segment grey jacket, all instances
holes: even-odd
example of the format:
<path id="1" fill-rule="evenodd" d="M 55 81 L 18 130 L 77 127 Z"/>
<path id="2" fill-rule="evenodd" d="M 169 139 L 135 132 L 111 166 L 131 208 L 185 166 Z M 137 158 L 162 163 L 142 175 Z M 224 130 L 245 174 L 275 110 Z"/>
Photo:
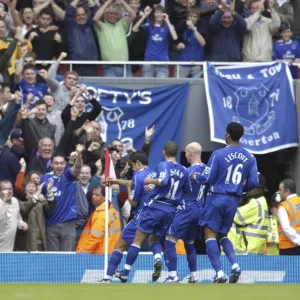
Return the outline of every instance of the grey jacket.
<path id="1" fill-rule="evenodd" d="M 56 79 L 56 77 L 58 66 L 54 62 L 49 69 L 47 74 L 46 81 L 51 92 L 55 99 L 55 105 L 54 110 L 57 111 L 63 111 L 63 110 L 69 103 L 71 99 L 71 97 L 68 90 L 66 89 L 64 85 L 59 83 Z"/>

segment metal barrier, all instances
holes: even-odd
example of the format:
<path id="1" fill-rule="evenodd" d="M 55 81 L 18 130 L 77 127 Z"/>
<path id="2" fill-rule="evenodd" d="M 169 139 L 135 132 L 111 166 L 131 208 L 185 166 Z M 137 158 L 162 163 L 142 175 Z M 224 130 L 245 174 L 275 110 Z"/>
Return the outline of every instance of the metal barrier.
<path id="1" fill-rule="evenodd" d="M 202 71 L 207 62 L 196 62 L 190 61 L 192 62 L 182 61 L 170 61 L 166 62 L 158 61 L 130 61 L 126 62 L 122 61 L 70 61 L 66 60 L 61 62 L 60 65 L 70 65 L 70 70 L 73 70 L 73 65 L 123 65 L 124 71 L 124 78 L 128 77 L 127 76 L 126 71 L 126 65 L 140 65 L 138 66 L 147 65 L 155 65 L 172 66 L 176 66 L 176 77 L 172 77 L 174 78 L 179 79 L 179 71 L 180 67 L 185 66 L 202 66 Z M 220 66 L 235 66 L 239 65 L 250 66 L 260 65 L 260 62 L 209 62 L 213 65 Z M 51 64 L 56 61 L 45 61 L 39 60 L 35 62 L 38 64 Z M 300 69 L 300 64 L 294 64 L 294 66 L 298 66 Z M 271 64 L 275 62 L 273 61 L 268 63 Z"/>

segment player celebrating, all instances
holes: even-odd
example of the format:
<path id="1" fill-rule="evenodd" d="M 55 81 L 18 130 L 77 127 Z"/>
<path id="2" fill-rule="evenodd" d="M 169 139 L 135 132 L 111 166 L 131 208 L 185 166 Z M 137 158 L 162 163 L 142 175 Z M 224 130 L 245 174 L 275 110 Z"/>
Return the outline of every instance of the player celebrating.
<path id="1" fill-rule="evenodd" d="M 142 244 L 146 238 L 150 235 L 149 239 L 154 257 L 154 272 L 152 278 L 153 281 L 157 281 L 160 276 L 162 265 L 161 255 L 162 249 L 159 240 L 164 237 L 174 217 L 176 209 L 182 198 L 183 192 L 190 193 L 190 189 L 187 170 L 183 166 L 176 162 L 178 147 L 176 143 L 169 141 L 164 146 L 163 153 L 165 161 L 158 164 L 158 179 L 147 177 L 144 182 L 146 184 L 154 184 L 155 186 L 153 193 L 147 206 L 143 208 L 138 221 L 137 229 L 134 240 L 129 248 L 124 269 L 120 274 L 116 275 L 123 283 L 127 282 L 127 278 L 132 266 L 136 260 Z"/>
<path id="2" fill-rule="evenodd" d="M 227 237 L 227 234 L 232 225 L 233 219 L 237 209 L 240 198 L 244 190 L 250 190 L 258 184 L 257 166 L 255 157 L 242 147 L 240 146 L 239 141 L 244 133 L 243 125 L 233 122 L 226 127 L 225 138 L 228 146 L 222 149 L 216 150 L 212 155 L 204 172 L 199 174 L 195 173 L 194 178 L 201 183 L 209 185 L 208 193 L 206 198 L 204 208 L 199 223 L 204 229 L 206 248 L 208 256 L 216 273 L 212 283 L 225 283 L 228 279 L 221 267 L 220 252 L 216 237 L 220 237 L 219 241 L 232 267 L 229 283 L 237 283 L 242 270 L 237 263 L 234 250 L 230 241 Z"/>
<path id="3" fill-rule="evenodd" d="M 130 159 L 132 167 L 134 173 L 132 181 L 132 189 L 131 186 L 131 181 L 127 180 L 124 180 L 107 178 L 107 181 L 114 183 L 123 184 L 127 186 L 128 190 L 128 199 L 132 207 L 135 208 L 134 214 L 134 218 L 126 225 L 118 242 L 115 249 L 112 254 L 108 266 L 107 273 L 104 279 L 100 282 L 110 283 L 115 272 L 123 257 L 123 253 L 133 241 L 137 228 L 138 217 L 143 207 L 148 201 L 153 192 L 152 190 L 145 190 L 144 181 L 146 177 L 150 175 L 153 171 L 148 167 L 148 159 L 146 154 L 142 151 L 138 151 L 132 154 Z M 131 193 L 131 188 L 132 190 L 132 196 Z"/>
<path id="4" fill-rule="evenodd" d="M 191 178 L 194 173 L 203 173 L 206 165 L 201 162 L 201 155 L 202 149 L 200 144 L 195 142 L 186 146 L 185 153 L 186 151 L 186 160 L 192 165 L 187 169 L 192 188 L 192 193 L 188 196 L 184 196 L 181 204 L 177 209 L 175 216 L 166 236 L 165 247 L 165 256 L 169 273 L 168 277 L 164 283 L 175 283 L 180 281 L 177 275 L 177 265 L 176 242 L 180 239 L 184 241 L 190 273 L 189 283 L 197 283 L 196 274 L 196 251 L 194 245 L 194 241 L 196 237 L 200 206 L 203 206 L 203 197 L 205 185 L 202 185 Z"/>

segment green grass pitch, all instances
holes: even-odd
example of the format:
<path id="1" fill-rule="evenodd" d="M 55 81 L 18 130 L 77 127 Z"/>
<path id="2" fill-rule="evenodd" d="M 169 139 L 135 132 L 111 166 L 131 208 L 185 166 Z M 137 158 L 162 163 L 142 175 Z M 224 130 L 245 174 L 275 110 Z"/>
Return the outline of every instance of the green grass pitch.
<path id="1" fill-rule="evenodd" d="M 182 300 L 244 300 L 261 300 L 273 299 L 271 300 L 298 299 L 300 292 L 300 285 L 288 285 L 280 284 L 276 285 L 252 284 L 235 285 L 231 284 L 171 284 L 167 285 L 157 284 L 0 284 L 0 291 L 1 299 L 12 300 L 18 299 L 27 300 L 42 300 L 46 299 L 61 300 L 91 300 L 95 299 L 112 300 L 116 299 L 123 300 Z"/>

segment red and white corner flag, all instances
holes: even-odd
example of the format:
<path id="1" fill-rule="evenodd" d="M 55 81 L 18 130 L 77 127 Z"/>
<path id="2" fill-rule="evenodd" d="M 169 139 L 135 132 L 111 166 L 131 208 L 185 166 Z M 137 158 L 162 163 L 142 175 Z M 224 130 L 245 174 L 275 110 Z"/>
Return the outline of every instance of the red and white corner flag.
<path id="1" fill-rule="evenodd" d="M 114 166 L 112 161 L 111 156 L 108 149 L 105 149 L 105 167 L 104 171 L 105 179 L 106 182 L 106 178 L 110 177 L 111 178 L 116 178 L 116 176 Z"/>
<path id="2" fill-rule="evenodd" d="M 106 273 L 108 265 L 108 227 L 109 215 L 108 211 L 109 211 L 110 204 L 112 201 L 112 189 L 111 187 L 106 181 L 107 178 L 116 178 L 115 170 L 114 167 L 109 150 L 105 148 L 105 160 L 104 173 L 106 185 L 105 186 L 105 204 L 106 202 L 105 209 L 105 247 L 104 268 L 105 275 Z"/>

